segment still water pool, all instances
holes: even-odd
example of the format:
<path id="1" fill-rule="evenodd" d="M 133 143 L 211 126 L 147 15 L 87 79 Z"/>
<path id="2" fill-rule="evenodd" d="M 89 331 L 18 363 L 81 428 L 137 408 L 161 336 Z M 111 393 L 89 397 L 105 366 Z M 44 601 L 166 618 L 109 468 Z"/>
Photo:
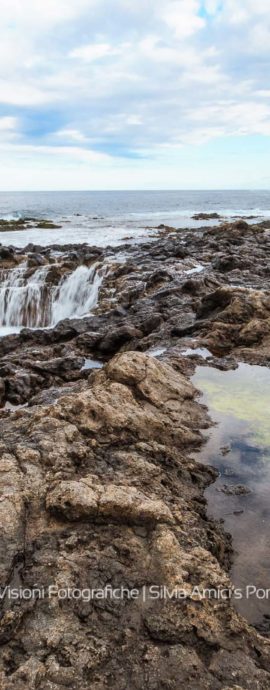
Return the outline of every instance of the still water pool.
<path id="1" fill-rule="evenodd" d="M 216 519 L 223 519 L 225 528 L 233 536 L 234 558 L 231 574 L 233 585 L 245 592 L 247 586 L 252 585 L 270 591 L 270 368 L 240 364 L 237 370 L 229 371 L 222 371 L 209 367 L 198 366 L 192 380 L 194 384 L 202 393 L 201 401 L 208 406 L 211 417 L 215 424 L 208 433 L 208 439 L 197 459 L 215 467 L 219 473 L 217 481 L 207 489 L 208 514 Z M 268 598 L 259 599 L 254 595 L 234 602 L 238 611 L 253 624 L 270 619 L 270 593 Z"/>

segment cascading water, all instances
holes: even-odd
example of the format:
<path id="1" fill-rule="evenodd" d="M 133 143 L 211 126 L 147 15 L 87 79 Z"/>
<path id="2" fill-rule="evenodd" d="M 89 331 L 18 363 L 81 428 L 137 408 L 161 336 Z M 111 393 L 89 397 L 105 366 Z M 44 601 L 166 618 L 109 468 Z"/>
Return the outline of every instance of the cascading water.
<path id="1" fill-rule="evenodd" d="M 30 327 L 34 327 L 45 326 L 47 317 L 46 311 L 43 306 L 46 302 L 46 294 L 47 290 L 46 281 L 46 277 L 48 270 L 48 266 L 37 269 L 30 277 L 27 277 L 27 264 L 24 262 L 18 267 L 12 270 L 4 272 L 3 278 L 3 282 L 0 288 L 0 326 L 10 327 L 19 327 L 24 325 Z"/>
<path id="2" fill-rule="evenodd" d="M 9 332 L 19 330 L 23 327 L 33 328 L 54 326 L 62 319 L 73 317 L 80 317 L 90 312 L 97 304 L 99 290 L 103 277 L 102 265 L 96 263 L 89 268 L 82 265 L 76 268 L 71 274 L 63 276 L 58 286 L 51 286 L 46 280 L 50 266 L 40 267 L 29 276 L 29 269 L 24 261 L 20 266 L 10 270 L 3 271 L 0 275 L 0 335 Z"/>
<path id="3" fill-rule="evenodd" d="M 54 325 L 61 320 L 72 317 L 80 317 L 90 312 L 97 304 L 99 289 L 103 278 L 102 273 L 97 270 L 97 263 L 89 268 L 83 265 L 77 267 L 75 271 L 68 276 L 64 276 L 59 285 L 56 289 L 53 296 L 51 312 L 51 323 Z"/>

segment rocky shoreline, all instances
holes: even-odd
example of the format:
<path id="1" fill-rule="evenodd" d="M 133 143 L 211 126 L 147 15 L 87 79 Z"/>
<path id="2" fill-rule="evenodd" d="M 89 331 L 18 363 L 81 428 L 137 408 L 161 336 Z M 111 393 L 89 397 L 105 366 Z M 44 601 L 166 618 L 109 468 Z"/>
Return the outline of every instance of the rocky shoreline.
<path id="1" fill-rule="evenodd" d="M 79 266 L 105 265 L 97 306 L 92 316 L 62 320 L 52 327 L 23 330 L 0 339 L 1 460 L 1 587 L 86 589 L 111 587 L 139 590 L 135 599 L 60 600 L 57 595 L 33 600 L 2 598 L 0 628 L 0 687 L 4 690 L 59 690 L 64 687 L 99 690 L 107 688 L 137 690 L 179 689 L 196 690 L 267 690 L 270 686 L 270 643 L 236 613 L 229 598 L 197 598 L 193 588 L 230 589 L 229 568 L 233 556 L 229 536 L 206 516 L 204 489 L 216 478 L 216 471 L 191 459 L 191 454 L 205 442 L 203 433 L 212 423 L 189 378 L 198 364 L 205 365 L 202 348 L 209 350 L 207 365 L 226 370 L 237 367 L 240 362 L 270 366 L 270 292 L 267 288 L 270 272 L 270 223 L 252 225 L 240 220 L 213 228 L 177 231 L 162 225 L 157 240 L 101 250 L 84 245 L 41 247 L 30 245 L 23 250 L 0 246 L 2 277 L 25 262 L 27 280 L 40 267 L 46 267 L 43 307 L 57 284 Z M 174 591 L 174 598 L 143 596 L 151 585 Z M 184 589 L 186 598 L 176 596 Z M 186 357 L 187 348 L 195 353 Z"/>

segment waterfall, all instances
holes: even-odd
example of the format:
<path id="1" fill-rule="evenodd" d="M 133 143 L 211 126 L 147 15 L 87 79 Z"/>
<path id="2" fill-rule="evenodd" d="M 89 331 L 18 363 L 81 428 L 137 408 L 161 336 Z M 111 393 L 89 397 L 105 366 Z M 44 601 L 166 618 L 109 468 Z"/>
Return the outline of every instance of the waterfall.
<path id="1" fill-rule="evenodd" d="M 33 328 L 54 326 L 60 320 L 71 317 L 80 317 L 90 312 L 97 305 L 99 289 L 103 278 L 102 267 L 97 263 L 88 268 L 82 265 L 78 267 L 71 273 L 62 277 L 60 283 L 56 286 L 52 286 L 46 279 L 50 266 L 44 266 L 35 270 L 29 278 L 29 270 L 25 261 L 18 267 L 0 272 L 0 331 L 6 332 L 25 327 Z"/>
<path id="2" fill-rule="evenodd" d="M 15 327 L 26 326 L 33 327 L 46 326 L 46 313 L 44 309 L 45 298 L 45 294 L 47 290 L 46 282 L 46 277 L 48 270 L 48 266 L 40 268 L 33 273 L 31 277 L 27 278 L 27 264 L 25 262 L 17 268 L 4 272 L 2 284 L 0 288 L 0 326 Z"/>
<path id="3" fill-rule="evenodd" d="M 83 265 L 77 267 L 75 271 L 68 276 L 64 276 L 54 292 L 51 311 L 51 320 L 53 325 L 66 318 L 83 316 L 91 311 L 97 304 L 99 289 L 103 278 L 102 273 L 97 271 L 97 263 L 89 268 Z"/>

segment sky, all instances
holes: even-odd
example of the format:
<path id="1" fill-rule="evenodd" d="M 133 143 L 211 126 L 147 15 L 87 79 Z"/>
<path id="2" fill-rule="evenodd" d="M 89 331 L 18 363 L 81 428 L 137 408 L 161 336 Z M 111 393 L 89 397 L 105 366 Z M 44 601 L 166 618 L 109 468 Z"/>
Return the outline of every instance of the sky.
<path id="1" fill-rule="evenodd" d="M 159 189 L 270 189 L 270 0 L 44 0 L 0 0 L 0 190 Z"/>

